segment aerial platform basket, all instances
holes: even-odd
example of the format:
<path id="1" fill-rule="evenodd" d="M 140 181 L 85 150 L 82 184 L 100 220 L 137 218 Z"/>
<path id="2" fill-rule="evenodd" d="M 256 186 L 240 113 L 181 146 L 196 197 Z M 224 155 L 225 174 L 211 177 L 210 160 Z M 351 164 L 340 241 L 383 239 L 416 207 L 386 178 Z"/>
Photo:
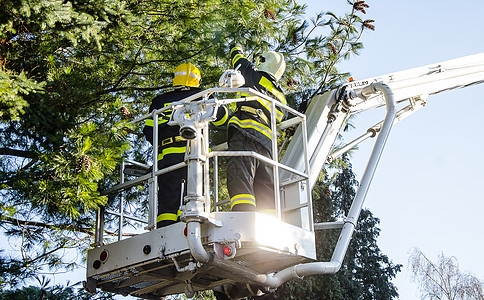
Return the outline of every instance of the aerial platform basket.
<path id="1" fill-rule="evenodd" d="M 272 128 L 282 129 L 298 125 L 306 132 L 304 115 L 250 88 L 217 88 L 204 91 L 133 121 L 138 122 L 150 117 L 158 124 L 158 115 L 167 110 L 172 110 L 169 124 L 180 125 L 182 135 L 186 133 L 189 137 L 185 162 L 158 171 L 156 163 L 152 167 L 129 160 L 123 161 L 121 168 L 121 179 L 119 184 L 103 192 L 107 194 L 117 193 L 146 181 L 149 183 L 149 215 L 147 221 L 126 215 L 122 206 L 123 198 L 118 212 L 99 209 L 94 247 L 88 251 L 86 289 L 94 293 L 97 288 L 119 294 L 136 296 L 149 299 L 184 292 L 190 295 L 199 290 L 218 289 L 242 285 L 254 295 L 271 288 L 265 285 L 267 274 L 274 274 L 291 266 L 315 260 L 316 255 L 309 185 L 309 162 L 305 147 L 301 154 L 305 163 L 297 170 L 279 162 L 277 144 L 277 131 L 273 130 L 273 160 L 254 152 L 242 151 L 223 151 L 224 145 L 208 150 L 208 122 L 214 120 L 218 106 L 240 101 L 252 101 L 262 97 L 270 104 L 272 111 L 276 111 L 276 105 L 285 110 L 292 116 L 282 124 L 276 125 L 275 113 L 271 117 Z M 218 162 L 220 157 L 242 155 L 251 156 L 273 166 L 276 214 L 269 215 L 253 212 L 223 212 L 218 209 L 228 200 L 218 200 Z M 156 230 L 156 200 L 157 176 L 183 166 L 188 166 L 186 189 L 187 195 L 181 205 L 183 212 L 180 218 L 184 221 Z M 103 235 L 104 229 L 104 216 L 107 212 L 119 217 L 118 241 L 106 245 Z M 148 231 L 123 240 L 123 219 L 146 223 Z M 217 100 L 210 96 L 214 93 L 241 92 L 252 96 L 242 98 Z M 126 167 L 136 167 L 134 180 L 125 181 Z M 158 140 L 158 128 L 154 126 L 154 141 Z M 280 175 L 287 177 L 289 173 L 293 176 L 281 182 Z M 153 161 L 158 157 L 157 150 L 154 146 Z"/>
<path id="2" fill-rule="evenodd" d="M 296 226 L 280 221 L 271 216 L 249 212 L 217 212 L 210 215 L 218 224 L 208 222 L 201 225 L 201 237 L 204 248 L 218 258 L 222 263 L 230 261 L 230 272 L 210 264 L 202 266 L 191 256 L 186 237 L 186 224 L 181 222 L 114 243 L 89 250 L 87 276 L 99 289 L 119 294 L 135 296 L 148 299 L 158 299 L 162 296 L 181 293 L 191 294 L 195 291 L 211 289 L 228 285 L 239 285 L 245 282 L 243 274 L 249 270 L 254 273 L 266 274 L 277 272 L 290 266 L 315 260 L 314 233 Z"/>

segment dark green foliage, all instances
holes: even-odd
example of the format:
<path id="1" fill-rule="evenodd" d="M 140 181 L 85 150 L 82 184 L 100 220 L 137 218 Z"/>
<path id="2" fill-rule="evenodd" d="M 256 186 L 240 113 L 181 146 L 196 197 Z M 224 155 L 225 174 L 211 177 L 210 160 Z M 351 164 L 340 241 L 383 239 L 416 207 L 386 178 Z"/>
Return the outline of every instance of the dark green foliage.
<path id="1" fill-rule="evenodd" d="M 228 46 L 234 39 L 243 44 L 250 59 L 269 49 L 285 53 L 288 67 L 282 83 L 294 108 L 324 86 L 332 86 L 346 76 L 335 69 L 336 62 L 357 51 L 364 24 L 359 11 L 350 0 L 350 13 L 342 17 L 322 13 L 310 22 L 303 19 L 304 7 L 294 1 L 276 0 L 267 1 L 191 0 L 164 1 L 82 0 L 78 1 L 46 0 L 2 0 L 0 5 L 0 223 L 3 232 L 15 246 L 13 252 L 2 252 L 0 257 L 1 287 L 32 276 L 41 269 L 75 268 L 79 261 L 67 261 L 58 250 L 75 248 L 84 251 L 88 248 L 93 231 L 94 211 L 99 206 L 115 207 L 120 197 L 107 198 L 99 192 L 117 182 L 119 160 L 123 157 L 149 162 L 149 148 L 144 141 L 139 127 L 129 124 L 130 120 L 145 113 L 154 94 L 165 90 L 170 86 L 172 69 L 178 64 L 189 60 L 201 68 L 204 87 L 215 86 L 222 71 L 229 67 Z M 141 215 L 146 207 L 142 186 L 126 192 L 127 206 Z M 329 37 L 313 33 L 319 28 L 329 29 Z"/>

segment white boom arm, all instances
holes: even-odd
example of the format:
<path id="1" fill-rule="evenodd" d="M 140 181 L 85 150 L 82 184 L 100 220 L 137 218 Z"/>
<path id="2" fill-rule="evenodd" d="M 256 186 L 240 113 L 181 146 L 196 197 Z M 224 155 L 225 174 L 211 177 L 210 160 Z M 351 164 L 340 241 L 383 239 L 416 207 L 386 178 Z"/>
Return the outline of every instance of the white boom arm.
<path id="1" fill-rule="evenodd" d="M 308 150 L 310 158 L 310 188 L 313 187 L 328 157 L 345 119 L 348 115 L 385 105 L 385 101 L 381 93 L 366 95 L 362 94 L 362 88 L 374 82 L 380 82 L 389 86 L 393 93 L 396 103 L 409 100 L 410 105 L 398 112 L 395 123 L 424 106 L 429 95 L 484 82 L 484 53 L 474 55 L 468 56 L 425 66 L 348 83 L 338 90 L 331 91 L 313 98 L 306 112 L 308 131 Z M 300 154 L 302 150 L 302 135 L 296 132 L 281 162 L 293 166 L 300 170 L 304 170 L 304 164 Z M 380 130 L 376 125 L 368 134 L 374 136 Z M 289 179 L 289 174 L 285 174 L 280 178 Z"/>
<path id="2" fill-rule="evenodd" d="M 335 222 L 315 224 L 314 229 L 342 228 L 340 236 L 333 252 L 331 260 L 327 262 L 317 262 L 298 265 L 284 269 L 267 279 L 273 284 L 277 285 L 290 279 L 309 275 L 333 273 L 337 272 L 340 268 L 357 222 L 361 209 L 386 140 L 390 132 L 392 125 L 425 105 L 425 101 L 429 95 L 444 91 L 467 86 L 484 82 L 484 53 L 474 55 L 395 73 L 349 83 L 336 91 L 331 91 L 313 98 L 306 113 L 308 128 L 308 150 L 310 158 L 310 173 L 309 184 L 312 189 L 326 161 L 337 155 L 329 154 L 340 130 L 343 126 L 346 117 L 351 114 L 386 105 L 387 111 L 384 121 L 368 129 L 368 133 L 347 145 L 340 152 L 344 152 L 365 139 L 379 134 L 354 199 L 344 222 Z M 302 138 L 297 131 L 290 144 L 282 161 L 290 165 L 297 165 L 296 169 L 303 166 L 301 159 L 296 153 L 301 153 L 301 144 Z M 291 183 L 291 177 L 286 173 L 280 177 L 287 180 L 287 184 L 280 184 L 286 189 L 285 193 L 289 195 L 297 194 L 296 190 L 300 187 Z M 284 202 L 288 211 L 301 204 L 301 200 L 294 197 L 287 197 Z M 294 213 L 288 215 L 291 222 L 305 224 L 304 218 Z M 395 108 L 396 103 L 409 100 L 409 105 L 397 112 Z"/>

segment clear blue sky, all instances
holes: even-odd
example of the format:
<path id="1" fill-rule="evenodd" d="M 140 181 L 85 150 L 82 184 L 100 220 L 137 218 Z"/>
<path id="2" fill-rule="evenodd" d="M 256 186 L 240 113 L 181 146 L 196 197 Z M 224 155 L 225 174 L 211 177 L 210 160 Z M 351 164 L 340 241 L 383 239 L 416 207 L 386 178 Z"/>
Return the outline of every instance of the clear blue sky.
<path id="1" fill-rule="evenodd" d="M 427 106 L 393 128 L 368 194 L 365 205 L 381 220 L 379 246 L 394 262 L 403 264 L 404 268 L 394 281 L 399 290 L 400 299 L 418 299 L 417 285 L 411 282 L 410 274 L 406 268 L 409 250 L 416 246 L 434 261 L 439 254 L 456 257 L 461 271 L 468 271 L 484 281 L 484 226 L 482 219 L 484 208 L 484 196 L 482 190 L 484 159 L 481 151 L 484 147 L 482 113 L 484 109 L 484 83 L 480 85 L 442 93 L 429 97 Z M 362 40 L 364 47 L 361 54 L 338 66 L 341 71 L 349 71 L 356 80 L 399 71 L 473 54 L 484 52 L 484 40 L 482 36 L 484 9 L 482 0 L 448 1 L 426 0 L 401 0 L 385 1 L 367 0 L 369 6 L 365 19 L 374 19 L 376 31 L 367 31 Z M 324 11 L 344 12 L 347 0 L 307 0 L 299 2 L 308 4 L 308 14 Z M 372 140 L 354 154 L 352 161 L 358 175 L 364 170 Z M 372 113 L 359 115 L 354 122 L 358 135 L 376 121 Z"/>

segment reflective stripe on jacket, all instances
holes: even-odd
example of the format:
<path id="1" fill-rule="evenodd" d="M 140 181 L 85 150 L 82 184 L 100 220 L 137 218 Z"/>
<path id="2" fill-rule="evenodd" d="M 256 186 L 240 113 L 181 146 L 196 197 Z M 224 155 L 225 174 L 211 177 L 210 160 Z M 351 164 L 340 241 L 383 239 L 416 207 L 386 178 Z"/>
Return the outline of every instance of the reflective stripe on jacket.
<path id="1" fill-rule="evenodd" d="M 262 119 L 257 116 L 244 111 L 238 110 L 233 114 L 229 120 L 228 125 L 228 142 L 236 131 L 243 135 L 256 141 L 262 145 L 265 148 L 272 153 L 272 140 L 271 136 L 272 132 L 270 128 L 264 123 Z"/>
<path id="2" fill-rule="evenodd" d="M 163 159 L 166 155 L 178 153 L 185 153 L 186 151 L 186 145 L 182 146 L 176 147 L 167 147 L 165 148 L 161 147 L 158 156 L 158 161 L 163 160 Z"/>
<path id="3" fill-rule="evenodd" d="M 285 97 L 278 83 L 270 74 L 257 70 L 252 63 L 246 59 L 240 47 L 235 46 L 230 50 L 233 69 L 238 68 L 244 77 L 245 81 L 244 87 L 250 87 L 266 95 L 279 101 L 284 104 L 287 104 Z M 257 140 L 268 149 L 271 150 L 271 124 L 266 124 L 265 120 L 256 115 L 241 111 L 237 111 L 229 121 L 229 135 L 231 134 L 230 127 L 238 129 L 246 135 Z M 261 110 L 270 121 L 271 102 L 264 99 L 258 98 L 257 100 L 237 103 L 237 107 L 246 106 Z M 283 112 L 276 107 L 276 117 L 277 123 L 281 122 L 284 116 Z M 251 96 L 243 93 L 239 96 Z"/>

